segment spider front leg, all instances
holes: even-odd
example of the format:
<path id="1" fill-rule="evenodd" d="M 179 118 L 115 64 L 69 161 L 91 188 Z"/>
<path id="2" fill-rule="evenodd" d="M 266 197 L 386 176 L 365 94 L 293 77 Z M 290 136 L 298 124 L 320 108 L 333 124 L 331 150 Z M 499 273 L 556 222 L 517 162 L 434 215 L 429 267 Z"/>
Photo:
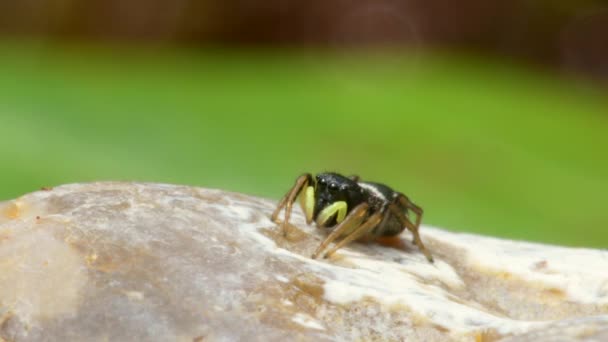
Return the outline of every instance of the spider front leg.
<path id="1" fill-rule="evenodd" d="M 306 219 L 308 224 L 312 223 L 312 219 L 314 204 L 314 189 L 309 185 L 313 183 L 313 179 L 311 173 L 306 173 L 297 178 L 294 185 L 286 194 L 277 205 L 277 207 L 271 216 L 272 221 L 276 223 L 281 223 L 281 229 L 283 236 L 287 236 L 287 231 L 286 227 L 290 218 L 293 203 L 304 188 L 305 193 L 302 201 L 304 210 L 306 214 Z M 278 221 L 278 215 L 283 208 L 285 208 L 285 214 L 283 222 Z"/>
<path id="2" fill-rule="evenodd" d="M 324 258 L 327 258 L 334 254 L 337 250 L 358 239 L 364 236 L 368 233 L 382 221 L 383 217 L 382 213 L 379 212 L 372 215 L 353 231 L 347 235 L 329 251 L 325 253 Z"/>
<path id="3" fill-rule="evenodd" d="M 357 228 L 368 214 L 369 206 L 367 203 L 362 203 L 354 208 L 332 231 L 322 242 L 315 251 L 312 256 L 313 260 L 333 241 L 346 233 L 347 234 L 351 232 Z"/>

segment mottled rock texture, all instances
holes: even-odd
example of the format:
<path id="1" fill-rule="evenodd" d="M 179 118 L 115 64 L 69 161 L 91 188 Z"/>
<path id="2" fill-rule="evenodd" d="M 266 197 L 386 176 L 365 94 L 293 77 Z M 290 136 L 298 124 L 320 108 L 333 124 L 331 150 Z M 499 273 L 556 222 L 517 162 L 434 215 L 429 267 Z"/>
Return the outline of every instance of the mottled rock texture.
<path id="1" fill-rule="evenodd" d="M 68 185 L 29 194 L 14 200 L 0 203 L 0 340 L 11 341 L 414 341 L 491 341 L 501 339 L 517 341 L 608 340 L 608 251 L 565 248 L 454 233 L 422 226 L 422 237 L 437 261 L 431 265 L 411 243 L 407 233 L 392 241 L 353 244 L 326 260 L 313 260 L 308 257 L 327 233 L 304 223 L 300 210 L 296 208 L 289 236 L 284 238 L 269 218 L 276 202 L 234 193 L 174 185 L 126 183 L 96 183 Z"/>

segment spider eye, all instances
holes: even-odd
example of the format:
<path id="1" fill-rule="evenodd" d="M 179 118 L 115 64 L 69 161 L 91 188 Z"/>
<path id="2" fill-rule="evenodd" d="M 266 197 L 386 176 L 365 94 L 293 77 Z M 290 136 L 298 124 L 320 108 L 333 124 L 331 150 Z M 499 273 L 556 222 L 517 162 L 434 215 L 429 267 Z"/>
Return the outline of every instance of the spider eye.
<path id="1" fill-rule="evenodd" d="M 338 190 L 338 185 L 334 183 L 330 183 L 328 187 L 329 187 L 329 189 L 333 191 Z"/>

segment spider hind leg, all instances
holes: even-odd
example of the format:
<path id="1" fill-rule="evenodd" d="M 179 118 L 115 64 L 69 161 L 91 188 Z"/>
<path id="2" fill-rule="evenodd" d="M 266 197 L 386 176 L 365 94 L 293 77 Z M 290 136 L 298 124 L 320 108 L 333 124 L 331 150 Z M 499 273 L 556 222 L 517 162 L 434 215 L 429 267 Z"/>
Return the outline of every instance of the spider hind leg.
<path id="1" fill-rule="evenodd" d="M 401 194 L 397 198 L 398 203 L 393 203 L 389 205 L 389 210 L 398 218 L 405 228 L 406 228 L 412 233 L 414 242 L 425 256 L 430 263 L 435 262 L 429 251 L 427 250 L 422 241 L 419 234 L 419 227 L 421 222 L 423 211 L 420 207 L 411 202 L 405 195 Z M 416 221 L 414 224 L 406 215 L 403 209 L 408 209 L 416 214 Z"/>

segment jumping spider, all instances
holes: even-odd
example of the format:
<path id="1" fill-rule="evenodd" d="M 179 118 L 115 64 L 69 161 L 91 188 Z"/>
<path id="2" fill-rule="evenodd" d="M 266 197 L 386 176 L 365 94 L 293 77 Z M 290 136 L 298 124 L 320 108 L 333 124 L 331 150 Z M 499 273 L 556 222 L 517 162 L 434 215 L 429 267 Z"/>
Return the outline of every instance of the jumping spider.
<path id="1" fill-rule="evenodd" d="M 314 220 L 319 228 L 334 228 L 331 232 L 313 253 L 312 258 L 316 258 L 329 244 L 338 238 L 343 237 L 334 247 L 324 254 L 325 259 L 340 248 L 355 240 L 365 237 L 397 236 L 406 228 L 413 234 L 413 240 L 429 261 L 433 263 L 433 258 L 422 242 L 418 230 L 422 218 L 423 210 L 411 201 L 403 194 L 395 191 L 385 185 L 377 183 L 360 181 L 358 176 L 346 177 L 336 173 L 318 173 L 314 179 L 310 173 L 306 173 L 297 178 L 295 184 L 291 189 L 281 200 L 270 218 L 275 222 L 280 223 L 282 232 L 286 235 L 286 226 L 289 221 L 293 204 L 298 196 L 308 225 Z M 416 214 L 416 220 L 413 224 L 408 215 L 410 210 Z M 285 208 L 284 220 L 280 222 L 277 215 Z"/>

